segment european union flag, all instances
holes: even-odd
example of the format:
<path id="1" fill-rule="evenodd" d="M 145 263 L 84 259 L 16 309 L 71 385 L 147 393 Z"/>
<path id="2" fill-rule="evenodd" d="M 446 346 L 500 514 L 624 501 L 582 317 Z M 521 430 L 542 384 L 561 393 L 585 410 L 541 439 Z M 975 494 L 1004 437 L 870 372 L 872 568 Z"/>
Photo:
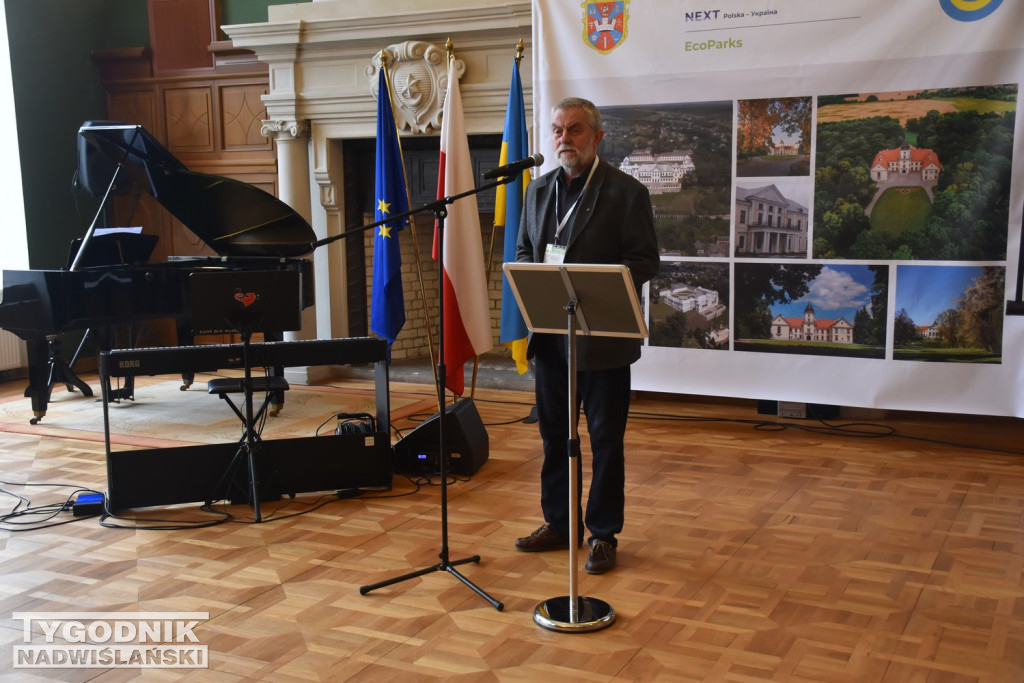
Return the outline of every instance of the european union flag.
<path id="1" fill-rule="evenodd" d="M 409 223 L 409 217 L 376 227 L 374 240 L 370 327 L 374 334 L 387 339 L 389 351 L 406 319 L 401 274 L 401 252 L 398 236 Z M 379 77 L 376 146 L 375 223 L 408 211 L 407 187 L 397 127 L 393 115 L 390 93 L 385 68 L 382 64 Z"/>

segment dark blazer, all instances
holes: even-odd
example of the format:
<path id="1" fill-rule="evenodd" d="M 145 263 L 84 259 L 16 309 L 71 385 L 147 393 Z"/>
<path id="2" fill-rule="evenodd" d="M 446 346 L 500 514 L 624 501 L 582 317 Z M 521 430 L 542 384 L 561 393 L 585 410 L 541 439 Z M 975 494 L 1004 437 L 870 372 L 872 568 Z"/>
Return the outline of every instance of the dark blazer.
<path id="1" fill-rule="evenodd" d="M 657 274 L 660 260 L 649 193 L 642 183 L 603 161 L 599 161 L 598 166 L 566 229 L 570 230 L 564 263 L 625 264 L 629 268 L 639 295 L 642 284 Z M 545 251 L 545 226 L 555 223 L 555 200 L 557 176 L 563 171 L 560 167 L 527 184 L 517 247 L 517 261 L 542 263 Z M 640 358 L 642 340 L 579 335 L 577 339 L 576 366 L 581 371 L 606 369 L 630 364 Z M 532 357 L 535 350 L 531 334 L 526 356 Z"/>

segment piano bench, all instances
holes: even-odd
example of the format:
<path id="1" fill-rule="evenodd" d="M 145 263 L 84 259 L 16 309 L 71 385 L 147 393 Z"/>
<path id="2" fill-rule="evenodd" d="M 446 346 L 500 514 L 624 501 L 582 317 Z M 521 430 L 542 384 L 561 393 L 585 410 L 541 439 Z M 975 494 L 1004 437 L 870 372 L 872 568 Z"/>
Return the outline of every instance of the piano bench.
<path id="1" fill-rule="evenodd" d="M 261 376 L 252 378 L 252 390 L 254 394 L 285 391 L 290 388 L 286 378 L 279 376 Z M 223 399 L 226 394 L 237 393 L 244 393 L 243 378 L 221 378 L 208 381 L 208 394 L 218 394 Z"/>

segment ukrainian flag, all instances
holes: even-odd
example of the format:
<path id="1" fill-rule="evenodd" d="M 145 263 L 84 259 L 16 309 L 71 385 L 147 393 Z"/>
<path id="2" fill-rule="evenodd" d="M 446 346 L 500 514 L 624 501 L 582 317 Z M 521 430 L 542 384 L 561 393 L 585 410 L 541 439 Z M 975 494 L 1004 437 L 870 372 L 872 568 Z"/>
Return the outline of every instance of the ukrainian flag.
<path id="1" fill-rule="evenodd" d="M 518 61 L 514 60 L 499 165 L 512 163 L 529 157 L 527 146 L 528 141 L 524 100 Z M 504 262 L 516 261 L 516 250 L 525 191 L 530 178 L 529 170 L 524 170 L 515 180 L 496 189 L 495 227 L 504 227 Z M 503 276 L 500 333 L 499 338 L 500 343 L 510 348 L 519 374 L 524 374 L 528 368 L 526 356 L 527 330 L 507 277 Z"/>

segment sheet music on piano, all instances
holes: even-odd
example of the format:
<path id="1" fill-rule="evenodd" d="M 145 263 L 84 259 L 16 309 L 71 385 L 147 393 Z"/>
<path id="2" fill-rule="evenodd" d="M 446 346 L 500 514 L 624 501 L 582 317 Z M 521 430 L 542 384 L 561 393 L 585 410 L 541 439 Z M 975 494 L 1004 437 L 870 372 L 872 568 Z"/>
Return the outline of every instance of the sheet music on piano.
<path id="1" fill-rule="evenodd" d="M 141 234 L 143 230 L 142 226 L 129 226 L 127 227 L 113 227 L 97 228 L 94 234 L 98 236 L 102 235 L 123 233 L 130 234 Z"/>

